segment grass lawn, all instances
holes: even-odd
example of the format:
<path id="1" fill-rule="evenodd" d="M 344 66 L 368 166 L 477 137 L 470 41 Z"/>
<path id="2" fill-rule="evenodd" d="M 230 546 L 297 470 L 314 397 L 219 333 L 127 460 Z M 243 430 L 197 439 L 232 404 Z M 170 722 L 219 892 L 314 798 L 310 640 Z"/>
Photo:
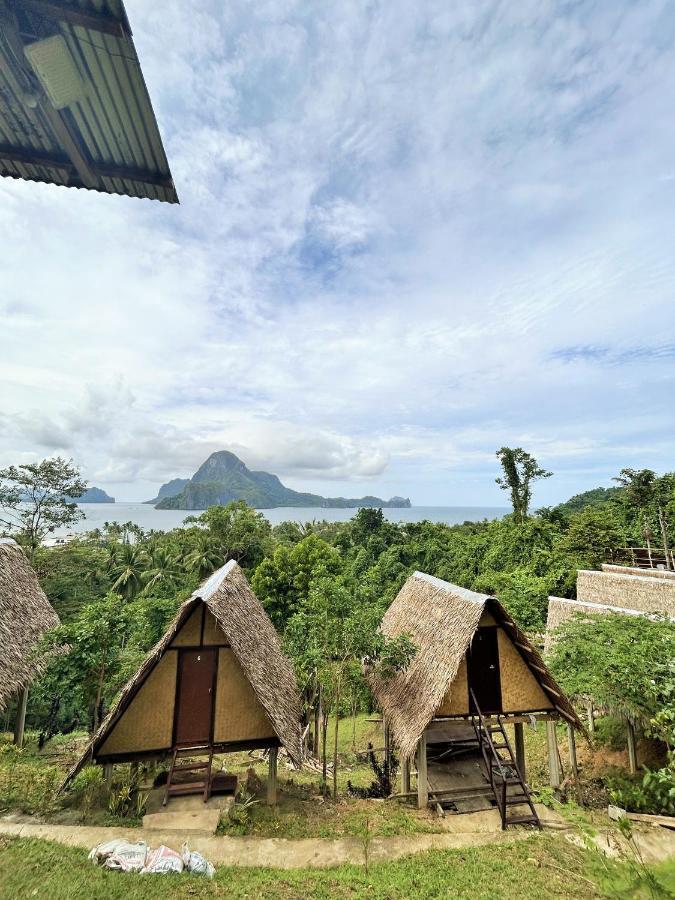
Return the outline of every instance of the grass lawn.
<path id="1" fill-rule="evenodd" d="M 193 875 L 169 876 L 141 876 L 105 871 L 88 862 L 85 851 L 35 839 L 0 839 L 0 896 L 9 900 L 38 897 L 53 900 L 169 900 L 188 897 L 264 898 L 268 900 L 296 898 L 380 898 L 390 900 L 409 898 L 469 898 L 537 900 L 552 897 L 580 898 L 623 897 L 669 897 L 667 888 L 675 889 L 675 869 L 663 867 L 657 871 L 659 883 L 651 894 L 645 880 L 630 865 L 604 861 L 598 852 L 580 849 L 558 835 L 542 835 L 511 845 L 475 848 L 458 851 L 433 851 L 400 861 L 371 865 L 367 873 L 364 867 L 346 866 L 326 870 L 218 869 L 213 882 Z"/>
<path id="2" fill-rule="evenodd" d="M 374 775 L 364 756 L 369 743 L 379 750 L 383 745 L 381 726 L 372 716 L 361 714 L 354 720 L 347 718 L 340 721 L 339 736 L 338 802 L 321 797 L 319 773 L 308 768 L 298 771 L 288 767 L 282 754 L 279 766 L 279 805 L 272 810 L 262 801 L 251 806 L 243 821 L 226 819 L 221 824 L 221 833 L 277 837 L 336 837 L 361 833 L 366 816 L 373 836 L 389 836 L 445 830 L 435 814 L 393 801 L 362 800 L 348 794 L 348 781 L 358 787 L 366 787 L 373 781 Z M 65 774 L 85 746 L 88 737 L 84 733 L 56 737 L 38 752 L 35 735 L 29 734 L 26 747 L 17 755 L 11 744 L 11 734 L 0 734 L 0 813 L 19 812 L 38 815 L 44 820 L 59 824 L 140 825 L 140 818 L 116 818 L 108 811 L 108 797 L 103 789 L 84 815 L 81 806 L 81 800 L 71 794 L 57 796 L 56 791 Z M 578 749 L 584 800 L 606 809 L 607 793 L 602 781 L 602 773 L 621 760 L 609 746 L 598 746 L 594 752 L 579 738 Z M 533 789 L 549 793 L 545 728 L 541 722 L 536 729 L 525 728 L 528 779 Z M 258 752 L 217 756 L 214 763 L 237 776 L 243 786 L 251 769 L 258 782 L 259 798 L 263 798 L 268 765 Z M 565 728 L 560 727 L 558 737 L 563 766 L 567 771 L 567 742 Z M 129 766 L 115 767 L 115 779 L 128 777 Z M 593 811 L 586 809 L 583 816 L 593 821 Z M 329 741 L 332 748 L 333 725 L 329 723 Z M 162 767 L 157 767 L 149 776 L 151 780 Z"/>

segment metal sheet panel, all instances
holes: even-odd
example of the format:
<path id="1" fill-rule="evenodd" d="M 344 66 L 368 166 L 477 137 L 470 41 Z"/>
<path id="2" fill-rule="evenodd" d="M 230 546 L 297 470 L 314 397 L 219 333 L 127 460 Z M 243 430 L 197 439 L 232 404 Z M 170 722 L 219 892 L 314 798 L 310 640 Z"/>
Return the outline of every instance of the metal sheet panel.
<path id="1" fill-rule="evenodd" d="M 61 112 L 64 120 L 77 137 L 86 159 L 97 176 L 96 190 L 175 203 L 178 199 L 137 55 L 129 33 L 113 34 L 64 20 L 49 20 L 49 32 L 62 34 L 87 86 L 86 96 Z M 76 170 L 68 161 L 67 151 L 40 109 L 30 107 L 32 86 L 28 67 L 4 36 L 0 41 L 0 175 L 82 187 Z M 72 4 L 60 1 L 60 8 L 108 13 L 126 27 L 126 13 L 120 0 L 80 0 Z M 52 163 L 27 159 L 33 151 L 53 156 Z M 46 25 L 27 7 L 34 27 L 42 33 Z M 21 11 L 23 0 L 14 0 L 14 9 Z M 9 148 L 25 152 L 9 157 Z"/>

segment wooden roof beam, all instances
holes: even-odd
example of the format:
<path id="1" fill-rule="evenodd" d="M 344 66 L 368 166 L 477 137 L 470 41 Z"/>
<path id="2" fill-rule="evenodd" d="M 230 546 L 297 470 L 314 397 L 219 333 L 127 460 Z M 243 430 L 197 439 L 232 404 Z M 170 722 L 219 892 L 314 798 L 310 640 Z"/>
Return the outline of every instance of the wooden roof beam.
<path id="1" fill-rule="evenodd" d="M 84 10 L 65 5 L 53 0 L 12 0 L 12 4 L 15 10 L 25 10 L 39 15 L 57 23 L 65 21 L 72 25 L 106 33 L 118 37 L 130 37 L 132 33 L 125 15 L 123 20 L 118 19 L 106 11 Z"/>

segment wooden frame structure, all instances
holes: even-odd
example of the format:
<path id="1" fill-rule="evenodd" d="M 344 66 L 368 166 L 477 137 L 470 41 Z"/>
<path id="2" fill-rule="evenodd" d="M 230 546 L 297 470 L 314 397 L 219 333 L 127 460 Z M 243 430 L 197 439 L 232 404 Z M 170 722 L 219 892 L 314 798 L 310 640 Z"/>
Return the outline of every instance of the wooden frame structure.
<path id="1" fill-rule="evenodd" d="M 517 768 L 521 782 L 525 781 L 525 761 L 524 722 L 546 721 L 552 785 L 559 788 L 561 780 L 555 725 L 559 719 L 567 723 L 569 740 L 574 743 L 574 733 L 583 727 L 572 705 L 552 676 L 537 650 L 495 597 L 479 594 L 417 571 L 408 579 L 383 618 L 381 630 L 390 639 L 408 633 L 418 650 L 406 670 L 386 679 L 376 675 L 370 677 L 371 687 L 402 757 L 402 793 L 410 794 L 410 759 L 417 759 L 417 798 L 419 806 L 426 806 L 430 793 L 427 775 L 430 746 L 451 741 L 461 722 L 472 723 L 478 718 L 484 731 L 503 730 L 504 725 L 514 725 L 513 766 Z M 480 656 L 482 669 L 471 661 L 472 650 L 482 633 L 491 632 L 489 644 L 498 648 L 498 655 L 491 665 L 484 648 Z M 482 688 L 493 708 L 480 710 L 479 694 Z M 483 683 L 489 674 L 492 686 L 486 694 Z"/>
<path id="2" fill-rule="evenodd" d="M 238 565 L 233 560 L 217 571 L 181 606 L 171 626 L 124 689 L 81 758 L 68 775 L 64 787 L 88 761 L 104 765 L 172 757 L 172 770 L 178 753 L 190 751 L 212 754 L 254 749 L 270 750 L 270 785 L 276 786 L 276 765 L 278 748 L 283 746 L 296 764 L 301 765 L 300 698 L 292 666 L 282 652 L 277 634 Z M 183 721 L 190 730 L 189 736 L 181 730 Z M 270 786 L 268 797 L 274 800 L 275 794 Z"/>

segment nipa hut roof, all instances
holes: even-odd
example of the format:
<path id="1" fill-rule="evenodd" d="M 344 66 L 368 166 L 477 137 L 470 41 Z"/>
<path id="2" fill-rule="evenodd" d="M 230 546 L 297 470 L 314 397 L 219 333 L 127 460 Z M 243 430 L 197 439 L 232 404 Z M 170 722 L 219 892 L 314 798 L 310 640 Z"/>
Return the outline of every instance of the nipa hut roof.
<path id="1" fill-rule="evenodd" d="M 537 650 L 496 599 L 487 595 L 476 593 L 421 572 L 415 572 L 405 583 L 383 618 L 380 629 L 386 637 L 393 638 L 407 633 L 418 650 L 408 667 L 388 678 L 383 678 L 375 672 L 370 677 L 371 688 L 403 757 L 408 758 L 414 753 L 417 743 L 452 685 L 484 611 L 489 611 L 509 635 L 526 663 L 560 715 L 578 728 L 582 726 L 571 704 L 551 675 Z"/>
<path id="2" fill-rule="evenodd" d="M 268 716 L 280 741 L 295 762 L 301 760 L 300 696 L 292 665 L 283 652 L 277 632 L 238 564 L 232 560 L 212 574 L 181 606 L 165 634 L 148 654 L 139 669 L 126 685 L 80 759 L 67 776 L 66 783 L 92 758 L 133 699 L 143 683 L 199 602 L 204 602 L 225 634 L 237 659 Z"/>
<path id="3" fill-rule="evenodd" d="M 11 697 L 27 686 L 43 672 L 47 660 L 36 652 L 36 646 L 47 630 L 59 625 L 59 619 L 41 587 L 36 574 L 22 550 L 14 540 L 0 537 L 0 711 L 4 708 Z"/>

